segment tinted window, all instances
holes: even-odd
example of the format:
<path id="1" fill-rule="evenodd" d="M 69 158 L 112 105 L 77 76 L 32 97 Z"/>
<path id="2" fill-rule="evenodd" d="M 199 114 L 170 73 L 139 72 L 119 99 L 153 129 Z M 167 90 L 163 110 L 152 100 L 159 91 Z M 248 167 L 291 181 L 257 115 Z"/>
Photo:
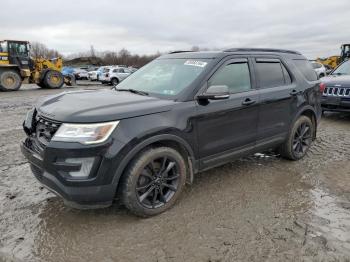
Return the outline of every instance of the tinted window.
<path id="1" fill-rule="evenodd" d="M 223 67 L 217 72 L 215 74 L 209 81 L 209 86 L 216 85 L 227 85 L 231 93 L 235 93 L 240 92 L 247 91 L 251 89 L 250 75 L 248 63 L 244 62 L 242 63 L 235 63 L 229 64 Z"/>
<path id="2" fill-rule="evenodd" d="M 28 54 L 27 48 L 27 44 L 25 43 L 9 42 L 9 52 L 14 55 L 23 56 L 27 56 Z"/>
<path id="3" fill-rule="evenodd" d="M 262 59 L 264 60 L 257 59 L 256 62 L 256 69 L 259 79 L 261 89 L 262 88 L 268 88 L 273 87 L 282 86 L 286 84 L 285 78 L 282 65 L 277 59 Z"/>
<path id="4" fill-rule="evenodd" d="M 296 59 L 298 60 L 294 60 L 295 65 L 296 65 L 299 70 L 304 76 L 308 81 L 316 81 L 318 78 L 316 73 L 313 68 L 311 64 L 308 60 L 304 59 Z"/>
<path id="5" fill-rule="evenodd" d="M 122 69 L 119 69 L 119 73 L 124 73 L 124 69 L 120 68 Z"/>

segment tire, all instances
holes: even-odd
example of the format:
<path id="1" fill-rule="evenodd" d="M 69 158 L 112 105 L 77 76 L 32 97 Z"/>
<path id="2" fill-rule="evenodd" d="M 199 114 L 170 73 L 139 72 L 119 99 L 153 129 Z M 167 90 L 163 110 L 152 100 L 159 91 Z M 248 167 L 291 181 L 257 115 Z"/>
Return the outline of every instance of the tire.
<path id="1" fill-rule="evenodd" d="M 45 75 L 43 79 L 43 81 L 45 88 L 52 89 L 57 89 L 62 87 L 64 83 L 64 78 L 61 72 L 53 70 L 49 70 Z"/>
<path id="2" fill-rule="evenodd" d="M 119 80 L 117 78 L 113 78 L 111 79 L 111 83 L 114 87 L 115 86 L 119 84 Z"/>
<path id="3" fill-rule="evenodd" d="M 147 217 L 157 215 L 172 207 L 180 195 L 185 185 L 187 169 L 186 164 L 181 154 L 172 148 L 164 147 L 150 148 L 143 151 L 133 159 L 123 175 L 121 185 L 121 198 L 126 208 L 136 215 L 142 217 Z"/>
<path id="4" fill-rule="evenodd" d="M 0 70 L 0 90 L 3 91 L 16 91 L 21 87 L 22 81 L 21 77 L 18 72 L 17 72 L 14 70 Z"/>
<path id="5" fill-rule="evenodd" d="M 280 149 L 281 156 L 287 159 L 296 161 L 304 157 L 308 151 L 310 147 L 312 142 L 315 129 L 314 125 L 312 121 L 309 117 L 305 116 L 300 116 L 295 122 L 292 127 L 290 131 L 287 139 Z"/>

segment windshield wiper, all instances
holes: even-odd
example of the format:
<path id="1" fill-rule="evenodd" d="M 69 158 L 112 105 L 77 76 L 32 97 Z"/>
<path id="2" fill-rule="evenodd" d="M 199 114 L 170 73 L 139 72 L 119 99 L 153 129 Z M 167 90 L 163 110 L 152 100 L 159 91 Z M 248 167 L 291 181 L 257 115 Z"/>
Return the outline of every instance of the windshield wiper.
<path id="1" fill-rule="evenodd" d="M 130 92 L 136 94 L 147 96 L 150 94 L 148 93 L 147 92 L 133 89 L 121 89 L 115 88 L 115 90 L 120 91 L 125 91 Z"/>

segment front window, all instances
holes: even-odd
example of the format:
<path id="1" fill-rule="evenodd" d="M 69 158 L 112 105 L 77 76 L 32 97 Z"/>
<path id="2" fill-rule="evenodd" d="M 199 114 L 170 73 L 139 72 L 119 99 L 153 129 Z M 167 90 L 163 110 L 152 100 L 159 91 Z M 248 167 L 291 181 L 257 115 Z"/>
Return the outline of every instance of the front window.
<path id="1" fill-rule="evenodd" d="M 174 96 L 178 94 L 186 88 L 203 72 L 209 61 L 208 59 L 157 59 L 148 64 L 131 75 L 118 85 L 118 89 L 132 89 L 145 92 L 168 96 Z"/>
<path id="2" fill-rule="evenodd" d="M 350 61 L 346 61 L 348 62 L 345 62 L 335 69 L 332 73 L 332 75 L 350 75 Z"/>
<path id="3" fill-rule="evenodd" d="M 9 42 L 8 47 L 9 45 L 9 50 L 10 54 L 20 56 L 28 56 L 28 48 L 27 43 L 13 42 Z"/>
<path id="4" fill-rule="evenodd" d="M 239 63 L 232 62 L 219 69 L 213 77 L 209 80 L 208 85 L 209 86 L 222 85 L 226 85 L 231 93 L 237 93 L 251 90 L 250 72 L 248 64 L 247 62 Z"/>

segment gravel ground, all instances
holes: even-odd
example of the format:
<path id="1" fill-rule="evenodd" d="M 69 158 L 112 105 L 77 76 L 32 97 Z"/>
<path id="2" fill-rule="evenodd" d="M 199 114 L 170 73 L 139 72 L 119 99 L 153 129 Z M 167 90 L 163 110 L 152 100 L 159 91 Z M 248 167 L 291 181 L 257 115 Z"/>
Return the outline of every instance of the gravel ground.
<path id="1" fill-rule="evenodd" d="M 26 113 L 40 96 L 62 91 L 56 90 L 44 90 L 31 86 L 24 86 L 20 91 L 11 93 L 0 93 L 0 261 L 272 261 L 350 261 L 350 115 L 340 114 L 325 114 L 319 127 L 318 137 L 307 156 L 303 160 L 296 162 L 286 161 L 271 153 L 259 154 L 239 160 L 197 175 L 193 185 L 188 186 L 174 208 L 156 217 L 142 220 L 130 214 L 121 206 L 116 204 L 107 209 L 83 211 L 66 208 L 60 199 L 42 187 L 34 178 L 26 161 L 20 152 L 19 143 L 25 136 L 20 126 Z M 87 88 L 87 82 L 83 82 L 78 88 Z"/>

